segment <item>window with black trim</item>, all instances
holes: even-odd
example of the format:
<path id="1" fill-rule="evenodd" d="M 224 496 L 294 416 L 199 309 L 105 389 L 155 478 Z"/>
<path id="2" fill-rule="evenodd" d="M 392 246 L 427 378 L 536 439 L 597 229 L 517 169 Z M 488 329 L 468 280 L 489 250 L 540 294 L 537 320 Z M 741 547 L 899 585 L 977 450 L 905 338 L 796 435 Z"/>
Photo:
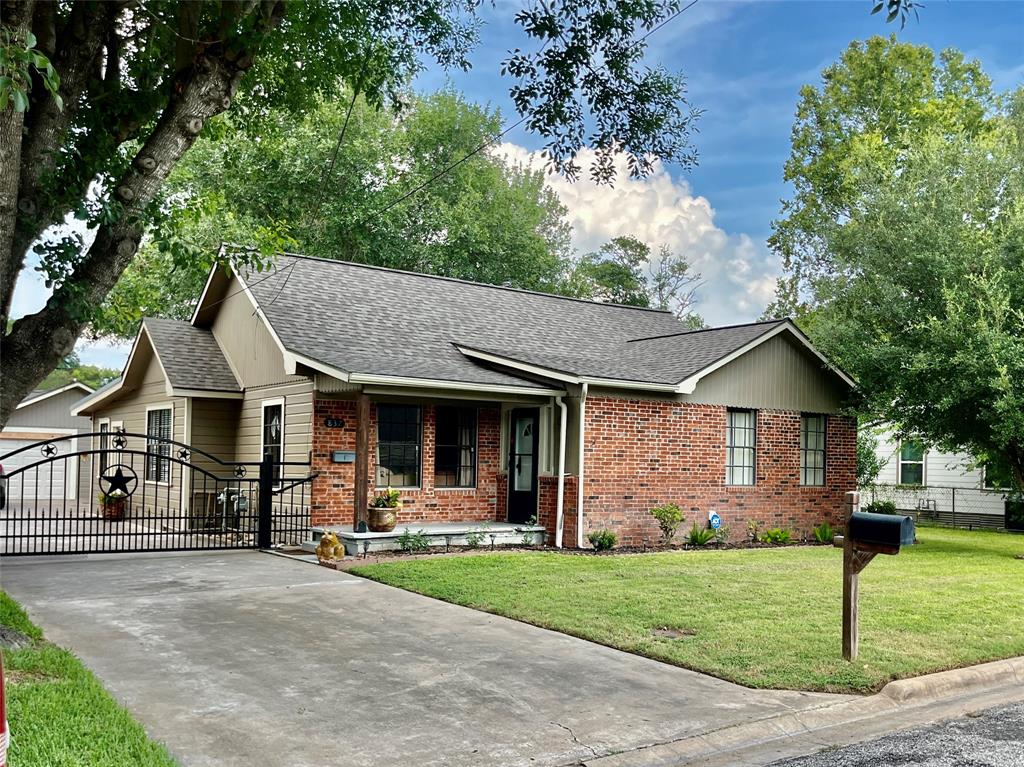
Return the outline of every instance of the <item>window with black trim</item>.
<path id="1" fill-rule="evenodd" d="M 419 487 L 420 465 L 421 410 L 419 406 L 379 404 L 377 410 L 377 487 Z"/>
<path id="2" fill-rule="evenodd" d="M 729 409 L 727 413 L 726 464 L 726 485 L 755 485 L 756 414 L 755 410 L 739 410 Z"/>
<path id="3" fill-rule="evenodd" d="M 146 481 L 166 483 L 170 482 L 171 466 L 169 458 L 171 451 L 171 445 L 167 440 L 171 440 L 172 408 L 151 409 L 147 413 L 147 435 L 156 439 L 148 439 L 145 476 Z"/>
<path id="4" fill-rule="evenodd" d="M 825 415 L 812 415 L 806 414 L 801 416 L 800 457 L 800 484 L 808 486 L 823 486 L 825 482 L 826 436 L 827 419 Z"/>
<path id="5" fill-rule="evenodd" d="M 475 487 L 476 478 L 477 412 L 475 408 L 441 406 L 436 408 L 435 454 L 434 481 L 436 487 Z"/>
<path id="6" fill-rule="evenodd" d="M 925 449 L 923 444 L 915 439 L 902 442 L 900 449 L 898 469 L 898 482 L 903 485 L 918 486 L 924 486 L 924 463 Z"/>

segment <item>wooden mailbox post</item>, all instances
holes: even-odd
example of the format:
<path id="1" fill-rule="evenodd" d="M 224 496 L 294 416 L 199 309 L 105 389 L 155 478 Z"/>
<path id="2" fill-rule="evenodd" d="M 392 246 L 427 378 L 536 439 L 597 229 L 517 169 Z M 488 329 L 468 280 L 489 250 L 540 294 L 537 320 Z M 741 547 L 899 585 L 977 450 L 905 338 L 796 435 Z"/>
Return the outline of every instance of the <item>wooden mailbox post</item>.
<path id="1" fill-rule="evenodd" d="M 914 523 L 911 517 L 864 513 L 859 512 L 859 492 L 847 492 L 844 501 L 844 535 L 835 537 L 834 545 L 843 547 L 843 609 L 842 646 L 844 660 L 856 660 L 858 653 L 858 626 L 859 574 L 877 554 L 897 555 L 902 545 L 913 544 L 915 537 Z"/>

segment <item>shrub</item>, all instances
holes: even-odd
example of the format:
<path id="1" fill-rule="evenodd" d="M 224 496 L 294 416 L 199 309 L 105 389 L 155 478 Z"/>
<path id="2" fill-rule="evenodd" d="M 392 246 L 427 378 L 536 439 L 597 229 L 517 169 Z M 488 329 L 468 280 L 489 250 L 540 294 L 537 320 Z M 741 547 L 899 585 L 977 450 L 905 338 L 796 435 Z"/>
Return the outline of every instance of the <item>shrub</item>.
<path id="1" fill-rule="evenodd" d="M 465 536 L 466 545 L 470 548 L 478 548 L 486 536 L 485 528 L 475 528 L 467 533 Z"/>
<path id="2" fill-rule="evenodd" d="M 779 528 L 766 530 L 761 539 L 763 542 L 775 544 L 787 544 L 791 542 L 792 538 L 791 533 L 787 530 Z"/>
<path id="3" fill-rule="evenodd" d="M 747 525 L 747 529 L 748 535 L 751 541 L 757 543 L 760 539 L 760 523 L 755 520 L 748 520 Z"/>
<path id="4" fill-rule="evenodd" d="M 709 541 L 715 537 L 715 531 L 705 527 L 701 527 L 698 522 L 694 522 L 687 536 L 688 543 L 695 546 L 705 546 Z"/>
<path id="5" fill-rule="evenodd" d="M 835 534 L 833 529 L 829 523 L 826 521 L 813 528 L 814 538 L 819 543 L 831 543 Z"/>
<path id="6" fill-rule="evenodd" d="M 411 553 L 423 552 L 430 548 L 430 542 L 428 537 L 423 530 L 413 533 L 409 528 L 405 528 L 404 532 L 399 536 L 398 541 L 401 550 Z"/>
<path id="7" fill-rule="evenodd" d="M 401 491 L 389 487 L 377 493 L 371 501 L 370 506 L 376 508 L 398 508 L 400 504 Z"/>
<path id="8" fill-rule="evenodd" d="M 714 537 L 717 544 L 727 544 L 731 535 L 730 527 L 722 525 L 713 531 Z"/>
<path id="9" fill-rule="evenodd" d="M 897 509 L 895 503 L 889 500 L 881 501 L 877 500 L 865 505 L 862 509 L 863 512 L 891 515 L 897 514 Z"/>
<path id="10" fill-rule="evenodd" d="M 594 530 L 589 533 L 588 538 L 589 541 L 596 551 L 600 551 L 609 550 L 613 548 L 617 541 L 617 536 L 613 531 L 607 530 Z"/>
<path id="11" fill-rule="evenodd" d="M 651 509 L 650 513 L 658 522 L 662 534 L 663 542 L 667 544 L 673 539 L 683 518 L 683 514 L 679 506 L 673 503 L 667 503 Z"/>

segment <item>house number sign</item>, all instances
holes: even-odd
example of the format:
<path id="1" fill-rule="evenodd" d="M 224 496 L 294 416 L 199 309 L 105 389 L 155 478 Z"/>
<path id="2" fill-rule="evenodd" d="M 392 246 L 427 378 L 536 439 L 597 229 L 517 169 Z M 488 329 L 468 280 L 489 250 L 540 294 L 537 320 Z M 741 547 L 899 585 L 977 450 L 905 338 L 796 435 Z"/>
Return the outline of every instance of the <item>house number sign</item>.
<path id="1" fill-rule="evenodd" d="M 324 423 L 325 427 L 330 428 L 344 428 L 346 422 L 342 419 L 334 418 L 325 418 Z"/>

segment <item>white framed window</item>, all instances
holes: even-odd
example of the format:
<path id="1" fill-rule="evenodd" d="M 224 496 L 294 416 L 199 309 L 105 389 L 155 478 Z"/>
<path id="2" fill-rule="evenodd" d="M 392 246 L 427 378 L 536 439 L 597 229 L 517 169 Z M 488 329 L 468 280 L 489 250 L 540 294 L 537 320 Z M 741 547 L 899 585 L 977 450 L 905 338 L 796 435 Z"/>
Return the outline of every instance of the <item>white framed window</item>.
<path id="1" fill-rule="evenodd" d="M 269 454 L 276 464 L 273 471 L 273 477 L 275 484 L 279 484 L 282 476 L 282 467 L 279 462 L 283 461 L 285 401 L 284 397 L 261 401 L 261 446 L 260 453 L 261 459 Z"/>
<path id="2" fill-rule="evenodd" d="M 923 486 L 925 482 L 925 457 L 926 453 L 923 443 L 917 440 L 906 440 L 901 443 L 900 447 L 898 465 L 898 484 L 912 486 Z"/>
<path id="3" fill-rule="evenodd" d="M 727 414 L 726 443 L 726 484 L 750 486 L 755 484 L 756 417 L 756 410 L 728 409 Z"/>
<path id="4" fill-rule="evenodd" d="M 109 418 L 101 418 L 97 420 L 96 430 L 99 434 L 97 441 L 97 449 L 100 451 L 97 456 L 97 476 L 102 476 L 110 464 L 109 455 L 110 441 L 111 423 Z"/>
<path id="5" fill-rule="evenodd" d="M 800 484 L 807 486 L 824 486 L 825 480 L 826 440 L 827 416 L 819 414 L 802 414 L 801 419 L 800 452 Z"/>
<path id="6" fill-rule="evenodd" d="M 151 439 L 147 439 L 147 452 L 145 470 L 145 481 L 150 483 L 169 484 L 171 480 L 171 445 L 168 440 L 172 439 L 173 419 L 173 405 L 169 403 L 164 405 L 151 406 L 146 408 L 146 434 Z"/>

